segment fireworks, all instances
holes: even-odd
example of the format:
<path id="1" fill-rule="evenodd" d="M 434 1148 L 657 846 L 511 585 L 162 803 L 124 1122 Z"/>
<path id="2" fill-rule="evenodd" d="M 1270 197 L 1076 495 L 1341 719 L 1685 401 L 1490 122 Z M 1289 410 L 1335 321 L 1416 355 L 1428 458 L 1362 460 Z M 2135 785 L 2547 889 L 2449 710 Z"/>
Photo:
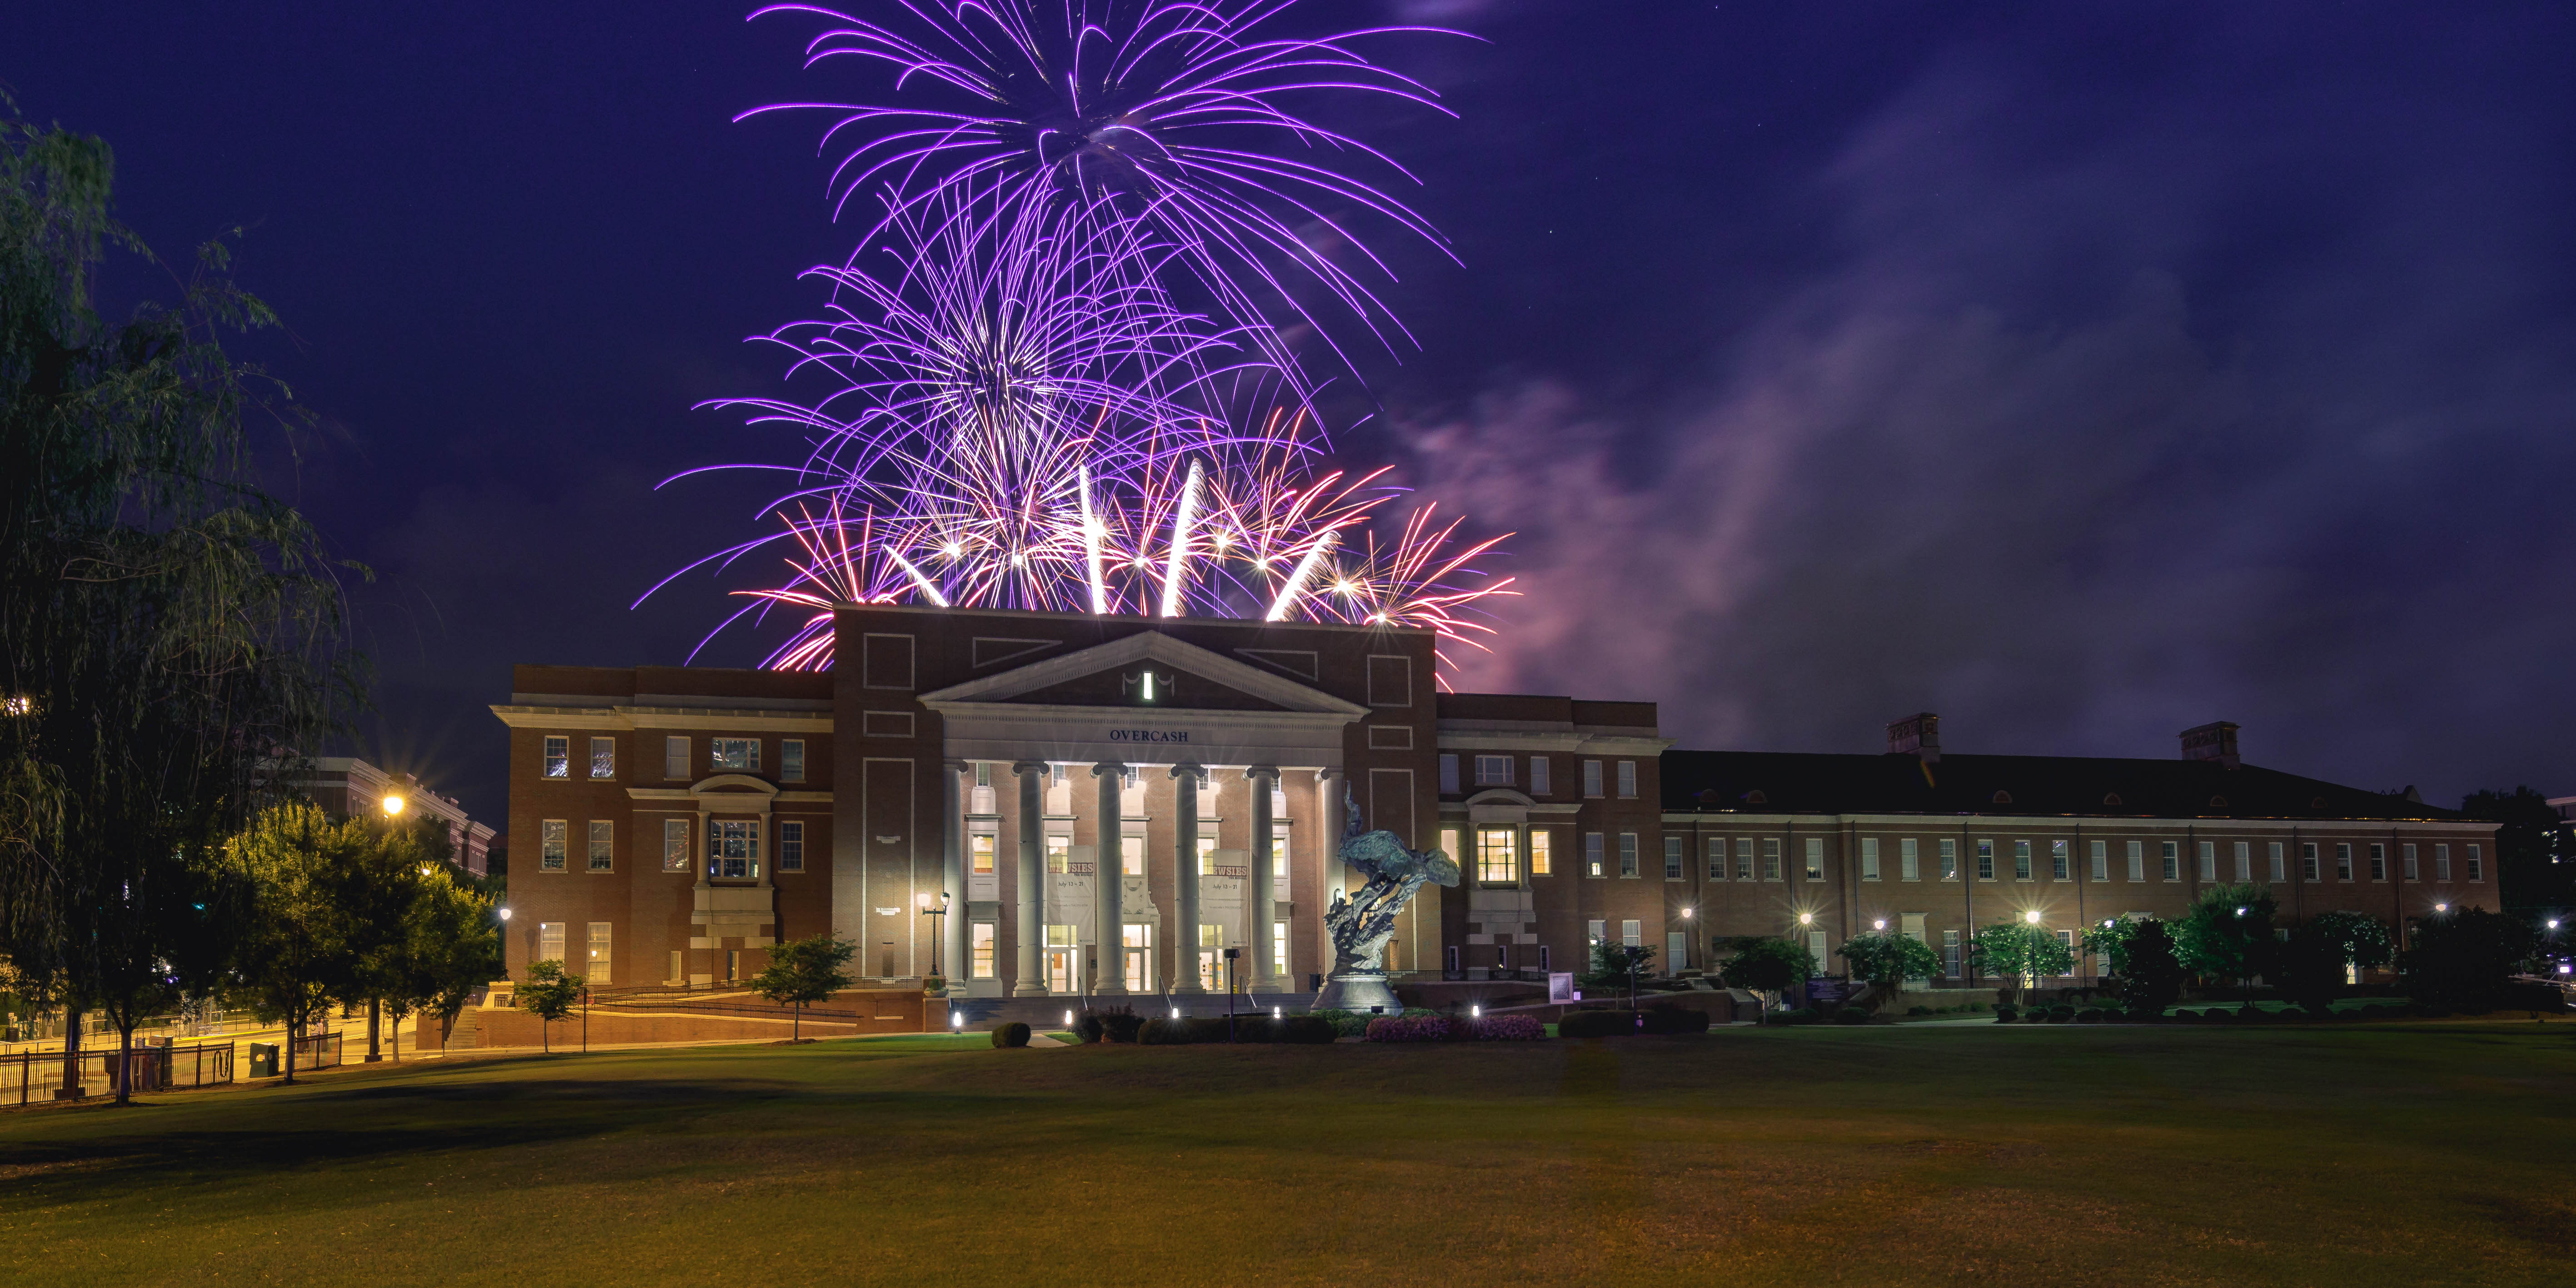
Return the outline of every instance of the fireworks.
<path id="1" fill-rule="evenodd" d="M 1275 288 L 1258 247 L 1303 249 L 1244 183 L 1245 174 L 1285 175 L 1426 232 L 1408 212 L 1303 168 L 1200 142 L 1200 132 L 1260 123 L 1318 144 L 1358 146 L 1285 116 L 1272 95 L 1335 86 L 1423 96 L 1417 85 L 1359 62 L 1336 43 L 1247 38 L 1290 4 L 1067 3 L 1064 39 L 1050 45 L 1027 0 L 940 9 L 898 3 L 926 37 L 809 8 L 842 24 L 809 46 L 809 61 L 851 54 L 900 65 L 899 89 L 916 82 L 985 95 L 990 111 L 968 118 L 910 106 L 850 109 L 827 137 L 850 146 L 835 183 L 843 202 L 864 186 L 885 212 L 846 265 L 808 270 L 831 289 L 829 313 L 758 338 L 791 351 L 790 375 L 819 397 L 723 400 L 757 426 L 790 426 L 807 444 L 800 464 L 716 467 L 786 470 L 797 484 L 768 507 L 781 526 L 681 571 L 780 553 L 789 572 L 717 628 L 786 612 L 798 625 L 764 665 L 810 670 L 831 666 L 833 608 L 875 602 L 1431 627 L 1449 644 L 1491 634 L 1474 605 L 1509 589 L 1472 566 L 1495 542 L 1462 543 L 1429 504 L 1402 515 L 1384 470 L 1355 477 L 1329 467 L 1303 385 L 1228 268 Z M 1330 285 L 1355 287 L 1317 256 L 1287 255 Z M 1212 314 L 1183 307 L 1174 284 L 1213 302 Z"/>

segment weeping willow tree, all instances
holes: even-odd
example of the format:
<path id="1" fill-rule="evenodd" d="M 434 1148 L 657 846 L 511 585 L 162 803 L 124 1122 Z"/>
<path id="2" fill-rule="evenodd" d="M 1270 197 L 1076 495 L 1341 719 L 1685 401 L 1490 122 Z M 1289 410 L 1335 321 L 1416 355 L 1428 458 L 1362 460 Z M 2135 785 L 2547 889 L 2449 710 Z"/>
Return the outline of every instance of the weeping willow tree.
<path id="1" fill-rule="evenodd" d="M 79 1011 L 104 1012 L 129 1052 L 135 1021 L 219 982 L 248 884 L 227 866 L 221 845 L 292 772 L 298 756 L 341 720 L 359 693 L 355 659 L 344 652 L 340 575 L 364 570 L 330 561 L 304 518 L 251 482 L 249 424 L 293 424 L 291 393 L 225 353 L 224 338 L 275 325 L 269 309 L 231 281 L 224 242 L 206 244 L 184 274 L 164 264 L 110 214 L 113 154 L 98 138 L 29 125 L 0 97 L 0 953 L 38 989 Z M 121 323 L 104 320 L 93 300 L 97 275 L 112 251 L 119 262 L 172 281 L 176 302 L 137 306 Z"/>

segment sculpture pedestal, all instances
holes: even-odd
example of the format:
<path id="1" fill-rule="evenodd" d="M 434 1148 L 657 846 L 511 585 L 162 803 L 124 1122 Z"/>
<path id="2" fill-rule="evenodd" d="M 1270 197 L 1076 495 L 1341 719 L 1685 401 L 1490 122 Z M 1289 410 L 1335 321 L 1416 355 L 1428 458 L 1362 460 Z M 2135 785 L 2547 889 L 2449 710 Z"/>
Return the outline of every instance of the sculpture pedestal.
<path id="1" fill-rule="evenodd" d="M 1314 1010 L 1339 1009 L 1365 1016 L 1371 1014 L 1371 1007 L 1382 1007 L 1386 1015 L 1400 1015 L 1404 1008 L 1388 984 L 1388 976 L 1383 972 L 1348 971 L 1336 973 L 1329 977 L 1311 1005 Z"/>

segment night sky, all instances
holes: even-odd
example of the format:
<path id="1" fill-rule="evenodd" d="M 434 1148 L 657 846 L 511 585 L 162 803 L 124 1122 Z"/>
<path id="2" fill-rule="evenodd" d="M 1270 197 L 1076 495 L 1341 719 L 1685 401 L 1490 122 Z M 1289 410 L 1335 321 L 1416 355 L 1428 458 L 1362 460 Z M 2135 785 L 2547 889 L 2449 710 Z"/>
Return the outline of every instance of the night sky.
<path id="1" fill-rule="evenodd" d="M 1460 25 L 1489 40 L 1387 39 L 1372 54 L 1435 85 L 1462 119 L 1381 108 L 1341 118 L 1424 180 L 1402 194 L 1450 236 L 1463 267 L 1388 231 L 1371 238 L 1402 278 L 1383 289 L 1421 346 L 1367 354 L 1332 395 L 1351 464 L 1395 463 L 1422 494 L 1512 538 L 1496 653 L 1467 658 L 1456 687 L 1654 700 L 1683 747 L 1871 752 L 1887 719 L 1937 709 L 1949 751 L 2174 756 L 2181 728 L 2232 718 L 2254 762 L 2438 801 L 2516 781 L 2567 793 L 2576 470 L 2576 10 L 2563 5 L 1420 3 L 1311 6 L 1315 33 L 1395 15 Z M 350 594 L 381 688 L 361 750 L 430 777 L 498 821 L 510 663 L 680 663 L 748 580 L 694 579 L 629 611 L 672 568 L 756 531 L 761 490 L 748 480 L 653 485 L 690 466 L 802 455 L 697 402 L 781 391 L 779 359 L 741 340 L 815 310 L 798 269 L 844 256 L 853 229 L 831 224 L 812 118 L 729 119 L 765 101 L 859 95 L 856 76 L 798 69 L 807 23 L 671 5 L 348 6 L 24 6 L 0 41 L 0 76 L 26 116 L 105 136 L 118 151 L 122 216 L 168 259 L 239 223 L 239 277 L 280 311 L 291 333 L 245 345 L 325 421 L 271 477 L 377 579 Z M 776 634 L 721 637 L 699 660 L 747 665 Z"/>

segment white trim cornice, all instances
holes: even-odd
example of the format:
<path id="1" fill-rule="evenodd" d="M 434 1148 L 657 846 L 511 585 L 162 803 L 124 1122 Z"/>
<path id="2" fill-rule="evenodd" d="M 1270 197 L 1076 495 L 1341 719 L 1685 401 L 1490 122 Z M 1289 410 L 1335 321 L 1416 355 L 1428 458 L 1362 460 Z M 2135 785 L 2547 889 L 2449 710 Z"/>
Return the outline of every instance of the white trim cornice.
<path id="1" fill-rule="evenodd" d="M 1147 631 L 922 695 L 918 700 L 933 710 L 947 711 L 961 705 L 998 703 L 1140 660 L 1159 662 L 1285 708 L 1285 714 L 1363 717 L 1368 709 L 1287 678 L 1155 631 Z M 1274 713 L 1192 711 L 1192 715 L 1248 716 Z M 1130 708 L 1054 707 L 1089 712 Z M 1178 715 L 1182 709 L 1141 707 L 1134 710 L 1156 710 Z"/>

